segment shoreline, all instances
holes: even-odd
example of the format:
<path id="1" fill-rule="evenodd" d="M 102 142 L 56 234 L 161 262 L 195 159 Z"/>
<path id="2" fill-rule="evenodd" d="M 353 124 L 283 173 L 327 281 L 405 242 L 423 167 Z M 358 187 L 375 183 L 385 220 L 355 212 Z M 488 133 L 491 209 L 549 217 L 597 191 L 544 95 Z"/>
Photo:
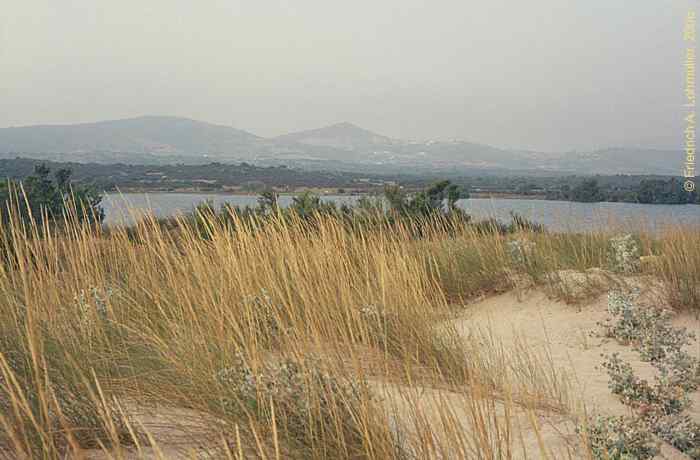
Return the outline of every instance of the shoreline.
<path id="1" fill-rule="evenodd" d="M 698 203 L 643 203 L 627 201 L 600 201 L 590 202 L 550 199 L 543 195 L 524 195 L 505 193 L 478 193 L 473 193 L 467 198 L 460 198 L 460 200 L 479 199 L 508 200 L 537 201 L 547 201 L 561 203 L 584 204 L 615 204 L 646 205 L 689 206 L 698 205 Z M 102 194 L 117 196 L 121 194 L 162 195 L 196 195 L 209 196 L 213 195 L 226 196 L 235 196 L 256 197 L 261 194 L 257 192 L 234 191 L 228 190 L 209 191 L 195 190 L 165 190 L 143 189 L 131 189 L 127 190 L 103 191 Z M 340 193 L 336 191 L 326 193 L 320 192 L 316 189 L 311 188 L 292 191 L 283 191 L 277 192 L 278 196 L 296 196 L 301 193 L 308 191 L 315 193 L 322 197 L 372 197 L 381 196 L 381 192 L 375 193 L 370 191 L 349 193 Z"/>

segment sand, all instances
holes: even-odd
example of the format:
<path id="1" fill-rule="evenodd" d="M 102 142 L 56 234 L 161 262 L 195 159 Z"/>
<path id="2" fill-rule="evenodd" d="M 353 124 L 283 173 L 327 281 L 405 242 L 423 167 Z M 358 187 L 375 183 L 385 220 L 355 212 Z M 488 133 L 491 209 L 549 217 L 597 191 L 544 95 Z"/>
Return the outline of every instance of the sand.
<path id="1" fill-rule="evenodd" d="M 601 366 L 602 354 L 619 353 L 622 358 L 630 362 L 640 375 L 651 380 L 655 372 L 653 368 L 640 360 L 632 349 L 602 335 L 598 324 L 607 317 L 607 299 L 604 295 L 575 307 L 555 299 L 537 288 L 509 292 L 481 300 L 465 307 L 450 323 L 463 338 L 471 340 L 486 331 L 508 351 L 525 346 L 533 356 L 537 355 L 569 383 L 568 412 L 529 409 L 515 403 L 488 397 L 476 397 L 466 389 L 448 390 L 373 381 L 372 387 L 391 415 L 393 428 L 404 437 L 406 449 L 418 458 L 435 459 L 479 458 L 475 448 L 478 436 L 490 436 L 474 428 L 481 425 L 474 417 L 474 412 L 491 413 L 496 416 L 486 424 L 492 427 L 504 422 L 506 414 L 513 422 L 510 433 L 500 434 L 511 438 L 512 452 L 501 453 L 514 458 L 577 458 L 574 412 L 584 410 L 589 414 L 622 415 L 631 413 L 608 388 L 608 376 Z M 198 415 L 187 411 L 168 410 L 158 414 L 142 414 L 139 420 L 150 432 L 166 458 L 207 458 L 206 447 L 221 441 L 213 439 Z M 437 447 L 419 451 L 415 446 L 431 446 L 426 434 L 430 431 L 447 435 L 447 426 L 460 427 L 464 446 L 452 452 L 440 451 Z M 659 303 L 654 285 L 642 279 L 635 279 L 630 282 L 642 288 L 641 302 Z M 673 321 L 675 325 L 686 327 L 700 336 L 700 321 L 688 314 L 677 314 Z M 697 391 L 691 397 L 693 405 L 688 413 L 700 423 L 700 395 Z M 663 445 L 660 458 L 681 459 L 688 458 L 669 446 Z M 143 452 L 146 458 L 156 458 L 156 452 L 147 447 Z M 102 454 L 90 452 L 87 458 L 107 458 Z M 124 458 L 145 458 L 126 451 Z M 700 346 L 695 345 L 690 352 L 700 356 Z M 188 418 L 192 420 L 190 425 L 180 423 Z M 181 428 L 173 429 L 175 418 Z M 433 446 L 439 446 L 439 439 L 434 439 Z M 443 419 L 447 412 L 451 420 Z M 543 445 L 547 455 L 541 454 Z"/>
<path id="2" fill-rule="evenodd" d="M 503 345 L 505 350 L 513 350 L 524 346 L 567 379 L 570 387 L 571 410 L 585 410 L 587 414 L 616 415 L 629 415 L 631 411 L 610 392 L 607 373 L 600 365 L 603 359 L 601 355 L 617 353 L 632 365 L 640 376 L 652 381 L 655 371 L 649 364 L 641 361 L 631 347 L 622 345 L 612 339 L 603 337 L 599 323 L 608 317 L 606 296 L 601 296 L 585 304 L 574 306 L 552 299 L 542 289 L 514 291 L 484 299 L 470 305 L 452 323 L 463 338 L 483 336 L 484 332 Z M 439 407 L 449 406 L 466 430 L 473 428 L 473 418 L 465 408 L 468 404 L 468 395 L 415 387 L 410 389 L 384 385 L 382 391 L 401 428 L 417 437 L 416 414 L 437 428 L 441 424 Z M 573 418 L 573 414 L 565 415 L 543 411 L 537 413 L 536 424 L 524 408 L 510 408 L 521 431 L 521 438 L 513 442 L 513 458 L 543 458 L 540 440 L 546 445 L 547 458 L 577 457 Z M 654 286 L 641 278 L 629 282 L 642 288 L 640 303 L 659 303 Z M 700 336 L 700 322 L 693 315 L 677 314 L 673 320 L 674 325 L 687 328 Z M 687 457 L 670 446 L 662 445 L 660 458 L 682 459 Z M 688 412 L 694 420 L 700 422 L 700 394 L 696 392 L 691 395 L 694 404 Z M 432 454 L 429 458 L 475 458 L 468 451 Z M 504 413 L 504 403 L 496 402 L 496 413 Z M 698 357 L 700 348 L 697 344 L 689 351 Z"/>

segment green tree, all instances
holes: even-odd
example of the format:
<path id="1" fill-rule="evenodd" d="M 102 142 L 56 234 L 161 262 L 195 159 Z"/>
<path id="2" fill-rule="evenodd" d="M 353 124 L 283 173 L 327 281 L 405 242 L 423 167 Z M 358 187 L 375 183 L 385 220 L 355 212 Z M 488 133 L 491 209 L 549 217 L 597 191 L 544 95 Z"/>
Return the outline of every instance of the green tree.
<path id="1" fill-rule="evenodd" d="M 259 208 L 263 214 L 273 214 L 277 212 L 279 208 L 278 200 L 279 196 L 277 192 L 270 188 L 263 191 L 259 196 L 257 200 Z"/>
<path id="2" fill-rule="evenodd" d="M 571 200 L 579 202 L 598 202 L 604 199 L 603 195 L 596 179 L 586 179 L 571 190 Z"/>
<path id="3" fill-rule="evenodd" d="M 388 204 L 390 209 L 400 214 L 405 213 L 408 206 L 407 196 L 404 190 L 400 186 L 396 185 L 389 185 L 384 188 L 384 197 Z"/>
<path id="4" fill-rule="evenodd" d="M 655 200 L 656 187 L 653 181 L 647 180 L 642 180 L 639 185 L 636 192 L 637 198 L 638 203 L 653 203 Z"/>
<path id="5" fill-rule="evenodd" d="M 640 203 L 677 204 L 685 204 L 697 202 L 697 192 L 687 192 L 683 187 L 683 182 L 674 177 L 667 181 L 656 179 L 646 179 L 641 181 L 636 189 L 636 201 Z"/>
<path id="6" fill-rule="evenodd" d="M 306 191 L 301 194 L 292 198 L 292 202 L 289 208 L 303 218 L 311 217 L 315 213 L 333 213 L 337 211 L 335 204 L 336 203 L 330 202 L 323 203 L 318 195 L 310 191 Z"/>
<path id="7" fill-rule="evenodd" d="M 444 180 L 434 184 L 415 195 L 411 201 L 410 206 L 413 212 L 426 215 L 431 213 L 444 211 L 444 206 L 446 200 L 447 202 L 447 210 L 451 211 L 455 209 L 456 203 L 460 196 L 459 187 L 453 184 L 448 180 Z"/>
<path id="8" fill-rule="evenodd" d="M 50 169 L 43 164 L 35 166 L 34 173 L 20 182 L 9 180 L 0 187 L 0 201 L 2 205 L 0 212 L 5 223 L 10 217 L 11 209 L 17 212 L 19 218 L 26 223 L 33 219 L 40 228 L 46 223 L 54 223 L 65 215 L 71 215 L 80 222 L 100 222 L 104 217 L 104 211 L 100 204 L 102 196 L 89 186 L 75 186 L 70 182 L 71 171 L 67 169 L 57 170 L 52 180 Z"/>
<path id="9" fill-rule="evenodd" d="M 455 184 L 450 184 L 447 188 L 447 199 L 448 209 L 452 210 L 456 209 L 456 204 L 459 199 L 464 197 L 464 198 L 468 198 L 468 192 L 465 197 L 465 193 L 461 191 L 459 186 Z"/>
<path id="10" fill-rule="evenodd" d="M 410 197 L 398 186 L 387 186 L 384 191 L 384 196 L 389 205 L 390 209 L 404 215 L 427 215 L 438 212 L 452 212 L 456 210 L 456 203 L 462 196 L 461 191 L 458 185 L 452 183 L 448 180 L 444 180 L 433 184 L 429 187 L 416 193 Z"/>

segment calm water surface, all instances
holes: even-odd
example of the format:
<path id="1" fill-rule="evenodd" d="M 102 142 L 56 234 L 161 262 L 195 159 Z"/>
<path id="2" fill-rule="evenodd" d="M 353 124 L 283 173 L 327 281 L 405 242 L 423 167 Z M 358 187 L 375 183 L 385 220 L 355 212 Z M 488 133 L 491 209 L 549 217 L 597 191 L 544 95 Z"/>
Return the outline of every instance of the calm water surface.
<path id="1" fill-rule="evenodd" d="M 458 205 L 477 219 L 494 217 L 505 222 L 510 221 L 510 212 L 513 211 L 545 225 L 549 229 L 557 231 L 581 231 L 613 226 L 628 229 L 640 229 L 657 230 L 665 226 L 677 224 L 688 225 L 700 225 L 700 205 L 650 205 L 626 203 L 575 203 L 558 201 L 507 199 L 474 199 L 459 200 Z M 134 215 L 144 212 L 152 212 L 159 217 L 170 216 L 191 211 L 197 204 L 210 199 L 217 208 L 226 203 L 242 206 L 248 205 L 255 206 L 258 197 L 250 195 L 169 193 L 130 194 L 107 194 L 102 202 L 106 213 L 106 221 L 109 225 L 132 222 Z M 360 197 L 352 196 L 323 196 L 322 200 L 353 204 Z M 291 196 L 280 196 L 280 205 L 287 206 L 291 201 Z"/>

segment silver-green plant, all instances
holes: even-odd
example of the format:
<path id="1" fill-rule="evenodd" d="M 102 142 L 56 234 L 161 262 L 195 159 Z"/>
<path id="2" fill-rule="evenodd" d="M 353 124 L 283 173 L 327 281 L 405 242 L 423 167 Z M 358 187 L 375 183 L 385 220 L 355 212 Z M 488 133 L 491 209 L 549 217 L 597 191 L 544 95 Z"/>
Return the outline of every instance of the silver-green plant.
<path id="1" fill-rule="evenodd" d="M 507 249 L 512 262 L 513 262 L 516 267 L 525 268 L 532 256 L 535 247 L 535 243 L 525 239 L 515 239 L 517 240 L 512 240 L 507 243 Z"/>
<path id="2" fill-rule="evenodd" d="M 103 317 L 107 316 L 107 305 L 114 292 L 111 287 L 106 287 L 102 288 L 93 286 L 86 290 L 82 290 L 74 297 L 74 301 L 79 310 L 80 311 L 85 314 L 92 310 L 93 310 Z"/>
<path id="3" fill-rule="evenodd" d="M 691 405 L 687 393 L 678 382 L 665 376 L 656 376 L 654 385 L 636 376 L 630 364 L 620 359 L 619 355 L 615 353 L 611 356 L 607 356 L 602 365 L 607 371 L 610 379 L 609 386 L 612 393 L 620 396 L 623 403 L 632 407 L 641 409 L 646 412 L 652 412 L 664 414 L 677 414 Z"/>
<path id="4" fill-rule="evenodd" d="M 654 433 L 660 438 L 673 446 L 694 460 L 700 459 L 700 425 L 694 421 L 686 414 L 673 414 L 663 416 L 650 418 L 650 422 L 654 427 Z"/>
<path id="5" fill-rule="evenodd" d="M 696 390 L 700 384 L 700 362 L 685 351 L 695 337 L 684 328 L 676 328 L 671 323 L 671 313 L 666 310 L 642 307 L 636 304 L 634 296 L 613 292 L 609 297 L 608 309 L 612 316 L 604 325 L 607 335 L 625 343 L 631 343 L 642 359 L 651 363 L 658 371 L 653 385 L 637 376 L 630 364 L 622 360 L 617 353 L 607 357 L 603 364 L 610 378 L 609 386 L 612 392 L 620 396 L 623 403 L 636 410 L 636 417 L 633 421 L 647 426 L 652 433 L 675 447 L 693 459 L 700 459 L 700 426 L 682 412 L 692 404 L 687 392 Z M 590 433 L 592 447 L 596 438 L 602 431 Z M 629 430 L 636 430 L 630 425 Z"/>
<path id="6" fill-rule="evenodd" d="M 608 294 L 607 310 L 610 316 L 602 323 L 599 324 L 603 329 L 606 336 L 614 338 L 619 342 L 626 344 L 639 339 L 642 329 L 647 327 L 648 319 L 645 312 L 641 311 L 638 307 L 635 302 L 638 293 L 626 293 L 614 291 Z"/>
<path id="7" fill-rule="evenodd" d="M 676 384 L 682 386 L 686 391 L 696 389 L 700 383 L 700 361 L 689 354 L 686 349 L 695 339 L 695 335 L 684 328 L 674 327 L 671 322 L 673 314 L 669 310 L 642 306 L 636 302 L 637 293 L 627 294 L 619 292 L 609 293 L 608 302 L 608 311 L 611 316 L 601 325 L 604 329 L 606 336 L 614 338 L 619 342 L 632 345 L 639 353 L 642 360 L 649 362 L 660 371 L 661 375 L 668 378 Z"/>
<path id="8" fill-rule="evenodd" d="M 93 335 L 97 324 L 106 320 L 108 316 L 108 304 L 115 291 L 110 287 L 97 287 L 93 286 L 85 290 L 81 290 L 78 294 L 74 296 L 73 301 L 77 311 L 77 324 L 81 333 L 92 343 Z"/>
<path id="9" fill-rule="evenodd" d="M 659 451 L 649 426 L 642 419 L 627 417 L 605 417 L 600 416 L 588 421 L 586 433 L 592 454 L 596 460 L 643 460 L 650 459 L 658 455 Z"/>
<path id="10" fill-rule="evenodd" d="M 346 441 L 362 442 L 359 427 L 354 426 L 355 413 L 370 396 L 367 388 L 359 382 L 334 376 L 324 370 L 321 361 L 314 357 L 306 357 L 302 361 L 288 358 L 271 359 L 253 368 L 241 354 L 236 354 L 233 364 L 215 373 L 215 380 L 222 390 L 221 404 L 224 412 L 236 416 L 244 413 L 258 417 L 265 421 L 269 421 L 270 413 L 270 404 L 274 405 L 277 424 L 297 442 L 309 445 L 308 434 L 326 432 L 341 429 Z M 343 420 L 346 425 L 336 426 L 337 420 Z"/>
<path id="11" fill-rule="evenodd" d="M 631 234 L 626 234 L 609 239 L 608 259 L 610 267 L 613 271 L 621 273 L 634 273 L 640 270 L 640 251 L 638 243 Z"/>
<path id="12" fill-rule="evenodd" d="M 248 296 L 243 299 L 244 306 L 249 309 L 255 322 L 255 329 L 264 333 L 267 339 L 275 339 L 279 337 L 283 330 L 283 326 L 285 314 L 284 309 L 279 305 L 273 301 L 267 290 L 263 288 L 255 295 Z"/>

